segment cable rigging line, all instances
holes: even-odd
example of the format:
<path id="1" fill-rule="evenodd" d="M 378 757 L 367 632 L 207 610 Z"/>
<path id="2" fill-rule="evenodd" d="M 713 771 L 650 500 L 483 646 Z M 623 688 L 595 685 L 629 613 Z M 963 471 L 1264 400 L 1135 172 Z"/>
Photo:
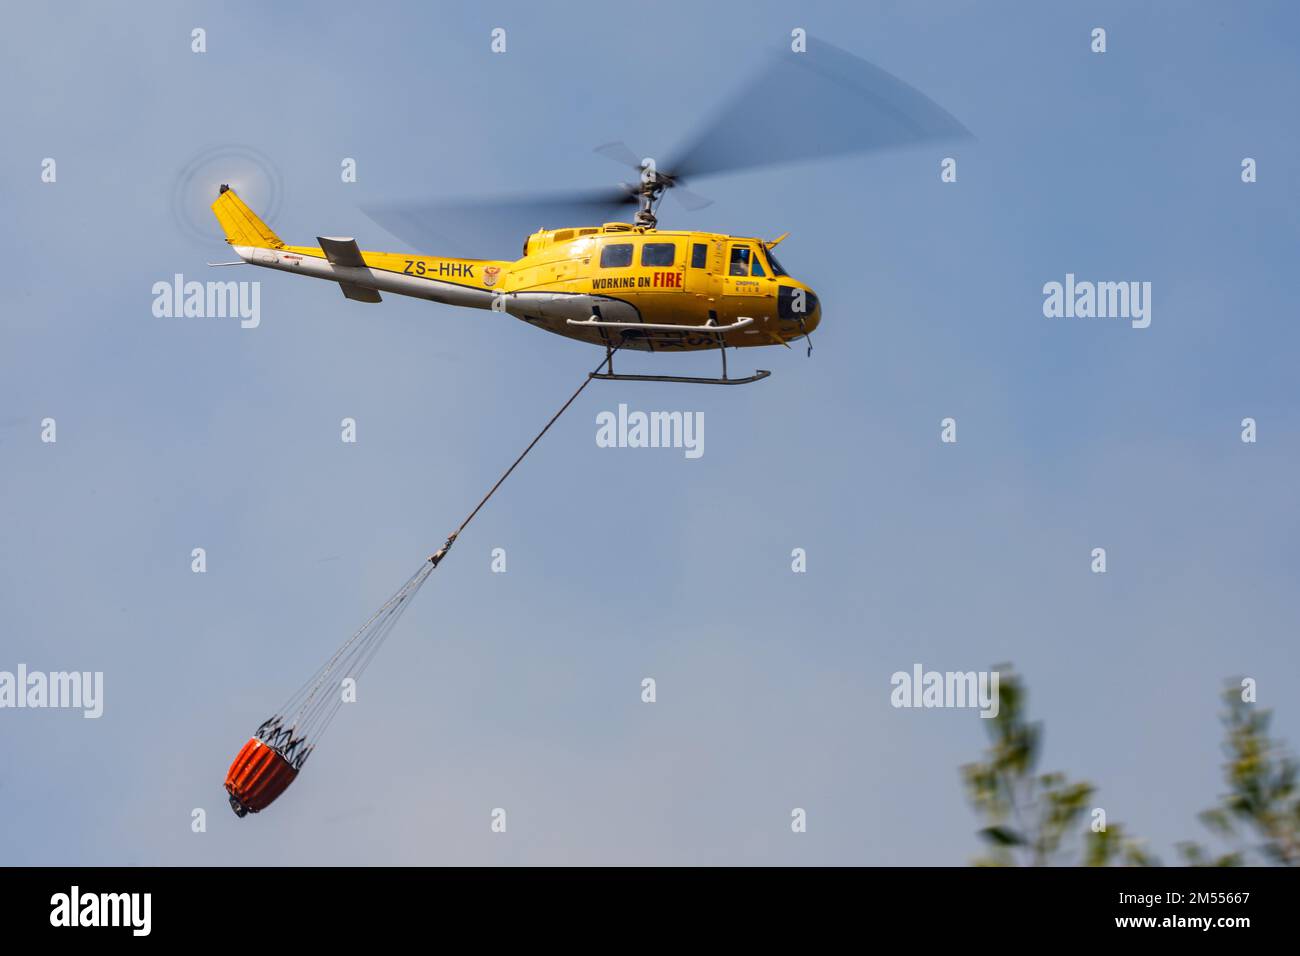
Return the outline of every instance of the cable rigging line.
<path id="1" fill-rule="evenodd" d="M 606 365 L 611 365 L 616 347 L 608 350 L 605 359 L 584 380 L 506 470 L 439 549 L 300 687 L 274 716 L 263 723 L 254 736 L 284 757 L 295 773 L 309 756 L 318 740 L 341 708 L 342 694 L 335 691 L 339 673 L 356 680 L 364 671 L 394 628 L 399 617 L 457 539 L 517 467 Z"/>

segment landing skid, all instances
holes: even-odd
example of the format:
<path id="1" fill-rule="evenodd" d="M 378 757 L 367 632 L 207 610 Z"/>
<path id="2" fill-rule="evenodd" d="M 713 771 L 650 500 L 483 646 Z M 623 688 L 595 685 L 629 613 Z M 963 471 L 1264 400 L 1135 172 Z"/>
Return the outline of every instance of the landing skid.
<path id="1" fill-rule="evenodd" d="M 758 381 L 770 376 L 771 372 L 767 370 L 756 370 L 754 374 L 743 378 L 723 377 L 718 378 L 627 374 L 601 373 L 590 374 L 589 378 L 611 381 L 643 381 L 704 384 L 735 385 L 750 383 Z"/>
<path id="2" fill-rule="evenodd" d="M 738 385 L 759 381 L 772 375 L 769 370 L 757 369 L 750 377 L 734 378 L 728 376 L 724 333 L 746 327 L 754 322 L 752 318 L 742 317 L 730 326 L 719 326 L 712 324 L 701 326 L 655 325 L 636 323 L 607 322 L 594 315 L 590 319 L 581 321 L 569 319 L 567 325 L 597 328 L 606 340 L 607 361 L 601 366 L 609 369 L 607 373 L 594 372 L 589 374 L 589 378 L 610 381 L 642 381 L 699 384 Z M 629 329 L 673 331 L 677 332 L 685 330 L 717 334 L 723 374 L 720 378 L 615 373 L 613 367 L 613 355 L 617 348 L 609 344 L 608 331 Z"/>

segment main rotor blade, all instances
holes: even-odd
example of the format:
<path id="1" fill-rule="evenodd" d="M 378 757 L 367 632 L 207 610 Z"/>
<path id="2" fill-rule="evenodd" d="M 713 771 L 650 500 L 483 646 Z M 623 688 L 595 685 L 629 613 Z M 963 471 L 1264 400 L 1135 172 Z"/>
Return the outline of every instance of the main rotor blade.
<path id="1" fill-rule="evenodd" d="M 391 234 L 409 244 L 414 251 L 480 258 L 517 258 L 526 237 L 537 229 L 600 225 L 626 212 L 626 207 L 637 202 L 625 188 L 609 189 L 545 196 L 489 197 L 466 200 L 395 202 L 363 206 L 362 211 Z"/>
<path id="2" fill-rule="evenodd" d="M 970 133 L 959 121 L 915 88 L 864 60 L 830 44 L 809 37 L 805 53 L 780 52 L 725 103 L 679 150 L 671 164 L 660 165 L 668 175 L 688 180 L 696 176 L 838 155 L 889 149 L 943 139 L 970 137 Z"/>
<path id="3" fill-rule="evenodd" d="M 668 190 L 668 194 L 672 196 L 681 206 L 689 211 L 697 211 L 711 205 L 713 201 L 681 186 L 674 185 Z"/>
<path id="4" fill-rule="evenodd" d="M 620 164 L 637 170 L 641 169 L 642 159 L 632 152 L 628 146 L 621 141 L 614 141 L 595 148 L 593 151 L 602 155 Z"/>

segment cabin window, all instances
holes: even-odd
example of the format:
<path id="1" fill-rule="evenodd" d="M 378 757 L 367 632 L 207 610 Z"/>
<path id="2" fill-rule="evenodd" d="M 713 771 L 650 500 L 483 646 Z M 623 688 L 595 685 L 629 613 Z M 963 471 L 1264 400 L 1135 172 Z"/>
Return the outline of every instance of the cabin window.
<path id="1" fill-rule="evenodd" d="M 749 277 L 750 248 L 746 246 L 733 246 L 731 250 L 729 273 L 732 276 Z"/>
<path id="2" fill-rule="evenodd" d="M 633 256 L 633 245 L 629 243 L 625 244 L 606 244 L 602 249 L 600 261 L 600 266 L 604 268 L 623 268 L 631 265 Z"/>
<path id="3" fill-rule="evenodd" d="M 642 246 L 641 261 L 641 266 L 660 267 L 673 266 L 675 259 L 675 243 L 655 243 L 647 242 Z"/>
<path id="4" fill-rule="evenodd" d="M 707 268 L 707 259 L 708 247 L 706 243 L 695 243 L 692 247 L 692 251 L 691 268 L 702 269 Z"/>

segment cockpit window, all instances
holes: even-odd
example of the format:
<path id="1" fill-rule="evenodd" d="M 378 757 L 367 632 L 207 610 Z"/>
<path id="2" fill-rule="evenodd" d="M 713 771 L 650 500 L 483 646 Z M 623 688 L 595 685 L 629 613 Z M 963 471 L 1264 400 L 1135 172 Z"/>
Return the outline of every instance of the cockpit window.
<path id="1" fill-rule="evenodd" d="M 770 249 L 765 248 L 765 253 L 774 276 L 780 277 L 789 275 L 783 268 Z"/>
<path id="2" fill-rule="evenodd" d="M 731 276 L 749 277 L 750 248 L 746 246 L 733 246 L 731 250 L 729 272 Z"/>
<path id="3" fill-rule="evenodd" d="M 618 268 L 627 267 L 632 264 L 633 252 L 633 245 L 629 243 L 621 244 L 607 244 L 601 249 L 600 266 L 606 268 Z"/>
<path id="4" fill-rule="evenodd" d="M 766 273 L 762 266 L 761 257 L 755 253 L 752 258 L 752 275 L 756 277 L 766 277 Z"/>

